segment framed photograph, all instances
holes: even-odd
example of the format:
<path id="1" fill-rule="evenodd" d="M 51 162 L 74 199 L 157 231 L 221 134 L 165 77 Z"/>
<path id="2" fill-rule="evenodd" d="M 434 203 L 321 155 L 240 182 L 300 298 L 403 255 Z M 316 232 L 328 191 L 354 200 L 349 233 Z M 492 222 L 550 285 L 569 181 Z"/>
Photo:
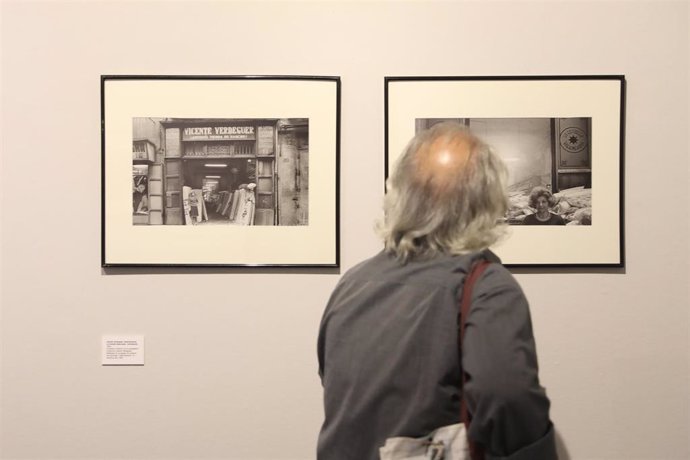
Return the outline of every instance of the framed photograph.
<path id="1" fill-rule="evenodd" d="M 493 248 L 507 266 L 624 267 L 623 170 L 624 134 L 625 77 L 618 75 L 599 76 L 403 77 L 385 77 L 385 177 L 414 134 L 443 121 L 454 121 L 466 126 L 482 139 L 502 158 L 509 170 L 509 209 L 504 218 L 508 226 L 507 236 Z"/>
<path id="2" fill-rule="evenodd" d="M 202 266 L 339 267 L 339 163 L 340 77 L 302 76 L 146 76 L 108 75 L 101 78 L 102 170 L 102 266 Z"/>

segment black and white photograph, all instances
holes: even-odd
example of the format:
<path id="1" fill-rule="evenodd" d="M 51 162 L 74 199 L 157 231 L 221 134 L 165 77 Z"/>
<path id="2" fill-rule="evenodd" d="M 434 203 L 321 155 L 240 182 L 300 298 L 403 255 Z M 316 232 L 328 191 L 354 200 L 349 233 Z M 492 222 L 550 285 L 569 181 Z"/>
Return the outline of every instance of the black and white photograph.
<path id="1" fill-rule="evenodd" d="M 416 133 L 443 121 L 453 121 L 464 125 L 485 141 L 504 162 L 509 172 L 508 187 L 509 207 L 504 220 L 510 225 L 592 225 L 592 178 L 590 139 L 591 118 L 462 118 L 458 119 L 425 118 L 416 120 Z"/>
<path id="2" fill-rule="evenodd" d="M 304 267 L 332 268 L 339 266 L 339 197 L 340 77 L 326 76 L 105 75 L 101 77 L 101 143 L 102 182 L 101 265 L 105 267 Z"/>
<path id="3" fill-rule="evenodd" d="M 309 225 L 309 120 L 305 118 L 221 119 L 191 119 L 134 117 L 133 122 L 133 141 L 134 191 L 133 224 L 156 225 L 258 225 Z"/>
<path id="4" fill-rule="evenodd" d="M 624 187 L 625 75 L 543 76 L 413 76 L 385 77 L 385 164 L 384 181 L 413 135 L 438 123 L 451 120 L 465 126 L 488 145 L 503 161 L 508 171 L 507 194 L 510 204 L 503 218 L 505 235 L 491 248 L 508 267 L 624 267 Z"/>
<path id="5" fill-rule="evenodd" d="M 133 168 L 133 223 L 142 222 L 148 222 L 148 208 L 148 165 L 134 163 Z"/>

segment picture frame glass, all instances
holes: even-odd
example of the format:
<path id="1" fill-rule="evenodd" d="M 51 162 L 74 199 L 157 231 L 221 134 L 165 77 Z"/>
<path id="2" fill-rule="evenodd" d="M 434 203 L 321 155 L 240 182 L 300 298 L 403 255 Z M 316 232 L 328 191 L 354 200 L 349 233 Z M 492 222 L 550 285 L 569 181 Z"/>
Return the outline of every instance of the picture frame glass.
<path id="1" fill-rule="evenodd" d="M 506 236 L 493 249 L 508 266 L 623 266 L 622 172 L 624 113 L 624 78 L 617 76 L 551 77 L 386 77 L 386 177 L 411 138 L 419 132 L 443 121 L 454 121 L 467 127 L 486 142 L 503 160 L 509 171 L 508 195 L 509 208 L 504 220 L 508 225 Z M 541 223 L 535 199 L 530 200 L 530 194 L 538 195 L 540 187 L 547 191 L 549 212 L 542 217 L 551 223 L 565 225 L 529 225 Z"/>
<path id="2" fill-rule="evenodd" d="M 102 266 L 296 266 L 335 267 L 339 262 L 338 239 L 339 110 L 340 82 L 339 77 L 225 77 L 103 76 L 102 81 Z"/>

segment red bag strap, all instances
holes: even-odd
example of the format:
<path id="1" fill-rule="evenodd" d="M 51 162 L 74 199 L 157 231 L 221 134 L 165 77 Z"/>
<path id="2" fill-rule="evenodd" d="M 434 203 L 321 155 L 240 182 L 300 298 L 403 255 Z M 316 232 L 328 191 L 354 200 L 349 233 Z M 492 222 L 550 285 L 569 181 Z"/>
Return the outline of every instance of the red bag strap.
<path id="1" fill-rule="evenodd" d="M 489 265 L 490 262 L 482 258 L 475 262 L 465 280 L 460 301 L 460 314 L 458 340 L 458 346 L 460 359 L 462 359 L 462 345 L 466 326 L 465 322 L 468 316 L 470 310 L 473 288 L 477 281 Z M 484 460 L 484 450 L 482 445 L 468 439 L 470 451 L 470 456 L 472 460 Z M 461 402 L 461 419 L 465 426 L 468 434 L 471 422 L 471 415 L 468 410 L 465 402 L 464 393 Z M 467 376 L 465 372 L 461 369 L 462 375 L 462 387 L 464 388 Z"/>

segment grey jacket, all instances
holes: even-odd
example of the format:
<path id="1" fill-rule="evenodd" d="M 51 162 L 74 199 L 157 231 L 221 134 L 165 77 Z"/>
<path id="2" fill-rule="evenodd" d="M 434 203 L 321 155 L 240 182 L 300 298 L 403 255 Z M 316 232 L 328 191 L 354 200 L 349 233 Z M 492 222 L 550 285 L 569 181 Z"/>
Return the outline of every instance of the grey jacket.
<path id="1" fill-rule="evenodd" d="M 462 285 L 471 264 L 479 255 L 449 256 L 401 264 L 388 254 L 383 252 L 349 270 L 340 280 L 329 301 L 323 316 L 318 341 L 319 370 L 324 388 L 325 419 L 318 438 L 318 460 L 378 460 L 378 450 L 389 437 L 401 436 L 420 437 L 439 427 L 459 422 L 461 377 L 457 344 L 457 323 Z M 492 252 L 484 253 L 493 262 L 475 285 L 463 346 L 462 365 L 469 377 L 464 396 L 473 419 L 469 437 L 485 446 L 488 459 L 533 460 L 552 460 L 557 458 L 553 430 L 549 417 L 549 401 L 539 383 L 536 353 L 527 301 L 518 284 Z"/>

